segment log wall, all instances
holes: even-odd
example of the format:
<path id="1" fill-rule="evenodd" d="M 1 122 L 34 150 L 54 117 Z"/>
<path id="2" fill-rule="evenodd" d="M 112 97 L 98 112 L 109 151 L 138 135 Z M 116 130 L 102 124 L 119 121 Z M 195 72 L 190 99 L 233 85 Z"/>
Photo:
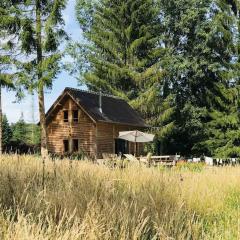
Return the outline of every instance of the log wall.
<path id="1" fill-rule="evenodd" d="M 127 131 L 136 130 L 136 127 L 129 126 L 109 123 L 105 123 L 99 122 L 96 124 L 71 98 L 67 97 L 67 98 L 62 100 L 61 104 L 57 106 L 55 111 L 53 112 L 49 122 L 47 123 L 48 137 L 48 149 L 50 153 L 64 154 L 64 146 L 63 141 L 68 140 L 70 144 L 70 151 L 72 148 L 71 143 L 73 139 L 79 139 L 79 149 L 89 156 L 101 158 L 103 153 L 115 153 L 115 139 L 117 139 L 120 131 Z M 72 110 L 78 110 L 79 118 L 78 124 L 73 122 Z M 69 118 L 69 122 L 64 122 L 64 116 L 63 112 L 68 109 Z M 129 142 L 129 153 L 134 154 L 134 144 Z M 144 145 L 142 144 L 138 144 L 138 155 L 142 154 Z"/>
<path id="2" fill-rule="evenodd" d="M 133 126 L 115 124 L 107 123 L 97 123 L 97 156 L 98 158 L 102 158 L 102 154 L 105 153 L 115 153 L 115 139 L 117 139 L 119 135 L 119 132 L 123 131 L 127 131 L 136 130 L 136 127 L 131 127 Z M 143 154 L 144 149 L 144 145 L 142 144 L 138 144 L 137 149 L 137 155 L 139 155 Z M 134 154 L 135 148 L 135 147 L 134 143 L 129 143 L 129 153 Z M 143 129 L 138 129 L 141 130 Z"/>
<path id="3" fill-rule="evenodd" d="M 79 139 L 79 148 L 89 156 L 96 156 L 96 126 L 92 120 L 87 116 L 85 112 L 83 112 L 75 102 L 68 98 L 63 101 L 62 105 L 58 106 L 58 107 L 54 113 L 52 118 L 50 122 L 47 126 L 48 132 L 48 148 L 50 152 L 60 154 L 64 154 L 64 146 L 63 141 L 68 139 L 71 146 L 71 139 Z M 79 118 L 78 123 L 74 123 L 72 117 L 72 110 L 78 110 Z M 64 122 L 63 113 L 64 110 L 69 110 L 69 122 Z"/>

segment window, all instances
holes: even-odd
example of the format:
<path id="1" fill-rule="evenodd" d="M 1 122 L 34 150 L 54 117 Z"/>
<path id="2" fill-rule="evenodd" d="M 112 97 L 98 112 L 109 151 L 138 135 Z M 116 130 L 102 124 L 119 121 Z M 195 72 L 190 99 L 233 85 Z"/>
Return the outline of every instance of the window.
<path id="1" fill-rule="evenodd" d="M 77 139 L 73 139 L 73 152 L 78 152 L 79 150 L 79 140 Z"/>
<path id="2" fill-rule="evenodd" d="M 69 141 L 67 140 L 63 140 L 64 150 L 65 153 L 69 152 Z"/>
<path id="3" fill-rule="evenodd" d="M 64 110 L 63 113 L 64 122 L 68 122 L 69 121 L 68 116 L 68 110 Z"/>
<path id="4" fill-rule="evenodd" d="M 78 116 L 78 110 L 73 110 L 72 115 L 73 113 L 73 121 L 74 123 L 78 123 L 78 119 L 79 121 Z"/>

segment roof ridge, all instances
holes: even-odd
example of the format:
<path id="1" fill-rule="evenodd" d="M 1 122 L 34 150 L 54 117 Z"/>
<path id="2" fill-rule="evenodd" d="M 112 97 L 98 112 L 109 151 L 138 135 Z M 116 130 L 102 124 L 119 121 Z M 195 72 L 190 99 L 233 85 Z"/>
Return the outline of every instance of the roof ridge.
<path id="1" fill-rule="evenodd" d="M 69 87 L 66 87 L 65 90 L 71 90 L 81 92 L 89 93 L 97 95 L 99 95 L 99 92 L 97 92 L 90 90 L 86 90 Z M 108 94 L 102 93 L 102 96 L 113 98 L 123 100 L 123 98 L 116 96 Z"/>

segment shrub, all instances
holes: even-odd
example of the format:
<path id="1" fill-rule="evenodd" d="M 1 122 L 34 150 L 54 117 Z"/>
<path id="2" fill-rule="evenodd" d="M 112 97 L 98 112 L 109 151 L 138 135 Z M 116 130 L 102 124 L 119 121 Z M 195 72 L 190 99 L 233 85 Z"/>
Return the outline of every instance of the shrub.
<path id="1" fill-rule="evenodd" d="M 202 162 L 198 163 L 186 162 L 182 162 L 178 164 L 177 163 L 176 167 L 178 170 L 182 170 L 195 172 L 199 172 L 203 171 L 204 167 L 206 166 L 205 163 Z"/>

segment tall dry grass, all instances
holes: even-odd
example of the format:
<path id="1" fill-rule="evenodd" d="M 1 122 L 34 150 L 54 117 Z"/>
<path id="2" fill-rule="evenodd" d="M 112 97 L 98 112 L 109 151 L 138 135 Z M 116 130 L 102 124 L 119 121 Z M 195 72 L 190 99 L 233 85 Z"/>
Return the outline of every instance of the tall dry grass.
<path id="1" fill-rule="evenodd" d="M 103 166 L 98 166 L 91 163 L 64 160 L 55 162 L 51 161 L 46 161 L 45 184 L 45 189 L 42 188 L 42 161 L 39 157 L 10 155 L 0 158 L 0 239 L 30 240 L 35 239 L 61 239 L 65 240 L 90 239 L 208 239 L 240 239 L 240 171 L 240 167 L 218 168 L 205 168 L 201 171 L 197 171 L 178 169 L 171 170 L 154 168 L 146 168 L 133 165 L 125 169 L 109 169 Z"/>

